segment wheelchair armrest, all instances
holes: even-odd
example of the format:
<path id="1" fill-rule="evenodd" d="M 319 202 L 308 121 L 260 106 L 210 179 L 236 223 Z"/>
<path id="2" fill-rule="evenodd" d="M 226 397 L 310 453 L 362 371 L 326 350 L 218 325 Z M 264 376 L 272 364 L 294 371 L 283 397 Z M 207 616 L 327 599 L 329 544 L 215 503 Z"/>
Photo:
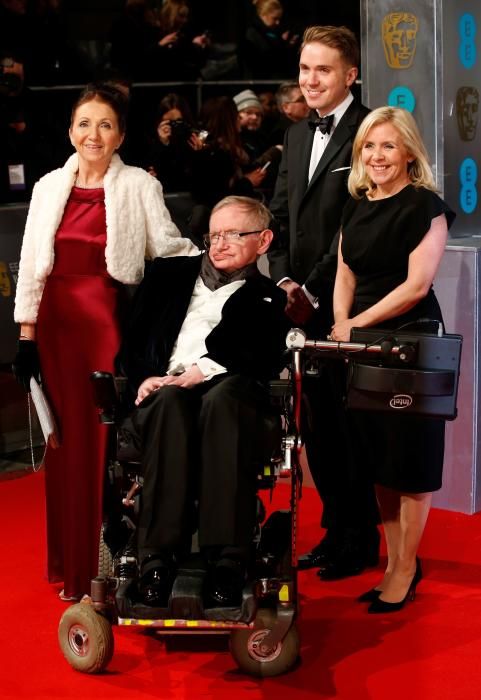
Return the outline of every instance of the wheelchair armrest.
<path id="1" fill-rule="evenodd" d="M 90 378 L 93 392 L 93 397 L 95 405 L 100 411 L 99 419 L 101 423 L 110 424 L 114 424 L 116 413 L 119 407 L 119 401 L 114 378 L 111 373 L 102 371 L 96 371 L 91 374 Z"/>

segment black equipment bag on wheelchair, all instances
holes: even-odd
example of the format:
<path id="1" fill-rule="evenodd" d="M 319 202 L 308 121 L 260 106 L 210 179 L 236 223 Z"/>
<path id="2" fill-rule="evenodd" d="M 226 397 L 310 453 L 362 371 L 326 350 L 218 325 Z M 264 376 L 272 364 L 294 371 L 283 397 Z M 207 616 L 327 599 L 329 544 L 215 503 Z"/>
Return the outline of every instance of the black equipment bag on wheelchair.
<path id="1" fill-rule="evenodd" d="M 390 412 L 400 414 L 409 414 L 453 420 L 457 415 L 457 398 L 462 341 L 462 336 L 453 334 L 442 335 L 377 329 L 352 329 L 351 342 L 364 343 L 371 345 L 386 343 L 386 353 L 367 359 L 364 352 L 361 360 L 355 360 L 355 353 L 349 357 L 349 367 L 347 387 L 347 408 L 352 409 Z M 399 346 L 400 352 L 394 355 L 388 351 L 394 346 Z"/>

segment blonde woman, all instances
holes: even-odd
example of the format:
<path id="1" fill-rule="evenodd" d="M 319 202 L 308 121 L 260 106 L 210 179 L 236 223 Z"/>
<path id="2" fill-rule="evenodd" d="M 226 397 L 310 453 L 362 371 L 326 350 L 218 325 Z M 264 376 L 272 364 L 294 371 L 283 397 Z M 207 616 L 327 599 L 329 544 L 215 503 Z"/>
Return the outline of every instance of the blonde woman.
<path id="1" fill-rule="evenodd" d="M 353 163 L 348 185 L 351 196 L 343 211 L 334 299 L 334 323 L 331 333 L 332 338 L 339 341 L 349 340 L 352 327 L 375 327 L 396 329 L 426 318 L 442 322 L 441 311 L 431 286 L 444 251 L 448 229 L 455 215 L 436 193 L 427 154 L 414 119 L 408 111 L 383 106 L 370 113 L 362 122 L 353 145 Z M 444 421 L 386 414 L 358 413 L 355 418 L 359 431 L 359 446 L 373 475 L 387 544 L 388 560 L 384 576 L 377 586 L 360 597 L 361 601 L 370 602 L 369 613 L 393 612 L 402 608 L 407 600 L 412 599 L 422 574 L 417 552 L 429 511 L 432 492 L 441 487 L 444 444 Z"/>

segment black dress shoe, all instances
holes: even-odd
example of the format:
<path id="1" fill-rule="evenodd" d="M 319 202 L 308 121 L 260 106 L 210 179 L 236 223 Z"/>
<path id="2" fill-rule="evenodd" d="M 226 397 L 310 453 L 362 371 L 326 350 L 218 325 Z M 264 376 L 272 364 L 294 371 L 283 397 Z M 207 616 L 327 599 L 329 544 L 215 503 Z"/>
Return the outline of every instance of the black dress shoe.
<path id="1" fill-rule="evenodd" d="M 138 587 L 140 595 L 144 604 L 149 606 L 158 607 L 166 607 L 168 603 L 174 580 L 174 570 L 173 561 L 168 558 L 165 560 L 155 556 L 149 558 L 142 563 L 142 574 L 140 578 Z"/>
<path id="2" fill-rule="evenodd" d="M 363 572 L 366 568 L 376 566 L 379 562 L 379 550 L 380 536 L 376 527 L 368 537 L 366 534 L 354 533 L 347 531 L 342 545 L 336 553 L 326 561 L 324 565 L 320 567 L 318 574 L 321 580 L 330 581 L 357 575 Z"/>
<path id="3" fill-rule="evenodd" d="M 325 566 L 333 557 L 336 547 L 333 539 L 327 532 L 323 539 L 310 551 L 298 557 L 298 569 L 303 570 L 313 568 L 317 568 Z"/>
<path id="4" fill-rule="evenodd" d="M 246 579 L 246 569 L 243 563 L 234 559 L 223 557 L 212 566 L 207 577 L 207 606 L 212 607 L 240 607 L 242 600 L 242 594 Z"/>
<path id="5" fill-rule="evenodd" d="M 328 561 L 324 567 L 320 568 L 317 574 L 321 580 L 326 581 L 336 580 L 357 575 L 363 572 L 366 567 L 365 561 L 357 555 L 353 555 L 347 556 L 340 556 L 331 561 Z"/>

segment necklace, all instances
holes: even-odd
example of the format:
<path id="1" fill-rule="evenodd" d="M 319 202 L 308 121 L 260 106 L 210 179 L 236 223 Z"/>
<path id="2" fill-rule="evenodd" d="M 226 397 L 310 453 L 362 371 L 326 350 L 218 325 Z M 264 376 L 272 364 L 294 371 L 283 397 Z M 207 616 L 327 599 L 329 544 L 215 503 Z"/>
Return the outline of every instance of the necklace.
<path id="1" fill-rule="evenodd" d="M 77 175 L 77 177 L 74 184 L 75 186 L 84 189 L 96 189 L 103 188 L 103 180 L 98 181 L 98 183 L 88 185 L 86 184 L 82 184 L 79 182 L 79 178 Z"/>

